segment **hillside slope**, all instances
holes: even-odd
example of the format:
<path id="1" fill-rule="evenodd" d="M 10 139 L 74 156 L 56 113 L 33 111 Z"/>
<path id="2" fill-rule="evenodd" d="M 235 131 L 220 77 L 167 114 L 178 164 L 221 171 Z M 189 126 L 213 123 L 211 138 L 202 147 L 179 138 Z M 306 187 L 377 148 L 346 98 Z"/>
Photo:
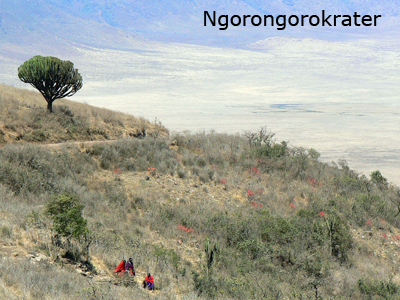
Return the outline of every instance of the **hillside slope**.
<path id="1" fill-rule="evenodd" d="M 313 149 L 289 148 L 285 142 L 276 143 L 271 133 L 264 128 L 244 136 L 212 133 L 161 135 L 148 135 L 142 139 L 127 137 L 109 143 L 83 144 L 65 144 L 57 148 L 29 143 L 6 143 L 0 149 L 0 298 L 15 299 L 264 299 L 398 299 L 400 295 L 398 268 L 398 248 L 400 244 L 399 188 L 390 184 L 376 171 L 369 179 L 348 168 L 344 161 L 329 165 L 318 161 L 318 152 Z M 46 208 L 48 202 L 65 192 L 75 195 L 84 206 L 83 213 L 90 231 L 89 260 L 85 258 L 85 239 L 56 239 Z M 121 259 L 134 258 L 137 276 L 132 280 L 114 277 L 112 272 Z M 149 271 L 154 275 L 156 292 L 142 291 L 141 281 Z M 3 109 L 21 115 L 26 107 L 9 107 L 2 101 Z M 108 112 L 110 119 L 120 119 L 119 113 Z M 31 101 L 34 94 L 26 92 L 24 101 Z M 69 101 L 64 109 L 72 111 L 74 104 Z M 19 102 L 12 97 L 10 104 Z"/>
<path id="2" fill-rule="evenodd" d="M 143 137 L 148 134 L 151 135 L 167 135 L 168 131 L 159 124 L 152 124 L 143 118 L 138 118 L 122 113 L 113 112 L 109 110 L 63 99 L 56 101 L 54 114 L 47 113 L 45 106 L 46 102 L 39 93 L 11 87 L 4 85 L 0 85 L 0 143 L 35 142 L 56 143 L 70 141 L 82 141 L 113 140 L 125 137 Z"/>

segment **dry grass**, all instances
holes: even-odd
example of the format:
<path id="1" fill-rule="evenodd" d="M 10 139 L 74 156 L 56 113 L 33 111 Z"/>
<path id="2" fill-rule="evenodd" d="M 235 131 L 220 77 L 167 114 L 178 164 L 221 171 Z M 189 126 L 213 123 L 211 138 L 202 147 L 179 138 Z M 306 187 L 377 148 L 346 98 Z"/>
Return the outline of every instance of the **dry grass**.
<path id="1" fill-rule="evenodd" d="M 0 85 L 0 142 L 5 143 L 14 143 L 19 141 L 34 142 L 52 142 L 98 140 L 113 140 L 124 137 L 131 137 L 140 136 L 145 133 L 149 135 L 167 135 L 168 131 L 163 127 L 158 124 L 152 124 L 145 119 L 122 113 L 113 112 L 107 109 L 94 107 L 89 105 L 63 99 L 56 100 L 54 106 L 54 114 L 49 114 L 46 110 L 46 102 L 39 93 L 3 85 Z"/>

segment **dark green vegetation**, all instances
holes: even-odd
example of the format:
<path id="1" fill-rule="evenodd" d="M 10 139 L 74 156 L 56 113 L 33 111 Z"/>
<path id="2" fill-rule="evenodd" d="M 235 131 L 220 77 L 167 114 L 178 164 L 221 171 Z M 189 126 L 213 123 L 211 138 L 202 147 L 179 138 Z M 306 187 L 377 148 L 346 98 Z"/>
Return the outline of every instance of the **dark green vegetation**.
<path id="1" fill-rule="evenodd" d="M 86 255 L 86 260 L 89 260 L 89 248 L 91 241 L 90 234 L 87 225 L 87 220 L 84 219 L 82 215 L 83 205 L 79 203 L 79 199 L 72 194 L 67 193 L 63 193 L 46 203 L 44 214 L 50 218 L 53 222 L 53 228 L 52 244 L 56 246 L 66 248 L 68 252 L 68 256 L 72 257 L 74 261 L 78 260 L 81 252 Z M 76 241 L 77 244 L 83 246 L 84 251 L 80 250 L 72 241 Z M 66 241 L 61 241 L 63 237 Z"/>
<path id="2" fill-rule="evenodd" d="M 56 57 L 50 57 L 52 56 L 45 57 L 38 55 L 26 61 L 18 68 L 18 76 L 22 82 L 31 84 L 34 87 L 41 93 L 47 102 L 47 109 L 50 113 L 53 111 L 52 106 L 53 102 L 57 99 L 68 97 L 74 95 L 78 90 L 82 88 L 82 77 L 74 67 L 73 63 L 69 61 L 63 61 Z"/>

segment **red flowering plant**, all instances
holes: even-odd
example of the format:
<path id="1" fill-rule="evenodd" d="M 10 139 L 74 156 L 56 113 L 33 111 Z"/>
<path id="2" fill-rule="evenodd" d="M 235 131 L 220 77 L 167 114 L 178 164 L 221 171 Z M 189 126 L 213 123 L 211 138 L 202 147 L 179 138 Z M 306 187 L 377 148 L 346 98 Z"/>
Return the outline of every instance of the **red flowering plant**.
<path id="1" fill-rule="evenodd" d="M 119 180 L 119 176 L 122 172 L 122 170 L 118 168 L 114 168 L 113 170 L 113 174 L 116 176 L 116 180 Z"/>
<path id="2" fill-rule="evenodd" d="M 252 198 L 255 194 L 252 190 L 248 189 L 247 192 L 247 196 L 250 198 Z"/>
<path id="3" fill-rule="evenodd" d="M 254 208 L 262 208 L 262 204 L 258 204 L 254 201 L 252 201 L 251 204 Z"/>
<path id="4" fill-rule="evenodd" d="M 258 175 L 259 173 L 259 171 L 257 167 L 250 167 L 247 173 L 253 175 Z"/>
<path id="5" fill-rule="evenodd" d="M 148 172 L 150 175 L 154 175 L 155 173 L 155 168 L 153 167 L 148 167 Z"/>
<path id="6" fill-rule="evenodd" d="M 178 224 L 177 227 L 182 230 L 189 233 L 192 232 L 194 232 L 194 229 L 192 227 L 188 228 L 182 225 Z"/>
<path id="7" fill-rule="evenodd" d="M 322 186 L 322 182 L 320 181 L 318 181 L 314 178 L 308 178 L 308 182 L 311 186 L 312 191 L 315 192 L 317 187 L 321 187 Z"/>
<path id="8" fill-rule="evenodd" d="M 380 219 L 379 225 L 379 229 L 384 230 L 386 230 L 387 225 L 386 227 L 386 221 L 382 219 Z"/>
<path id="9" fill-rule="evenodd" d="M 370 228 L 372 227 L 372 222 L 369 220 L 366 221 L 366 226 Z"/>

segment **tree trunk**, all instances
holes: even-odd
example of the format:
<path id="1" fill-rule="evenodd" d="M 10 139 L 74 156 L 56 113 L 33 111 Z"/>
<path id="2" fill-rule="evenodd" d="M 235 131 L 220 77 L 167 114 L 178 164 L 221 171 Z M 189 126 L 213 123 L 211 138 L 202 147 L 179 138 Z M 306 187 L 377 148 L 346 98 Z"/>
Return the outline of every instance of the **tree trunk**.
<path id="1" fill-rule="evenodd" d="M 51 114 L 53 112 L 52 107 L 52 103 L 54 102 L 50 100 L 48 101 L 47 102 L 47 109 Z"/>

